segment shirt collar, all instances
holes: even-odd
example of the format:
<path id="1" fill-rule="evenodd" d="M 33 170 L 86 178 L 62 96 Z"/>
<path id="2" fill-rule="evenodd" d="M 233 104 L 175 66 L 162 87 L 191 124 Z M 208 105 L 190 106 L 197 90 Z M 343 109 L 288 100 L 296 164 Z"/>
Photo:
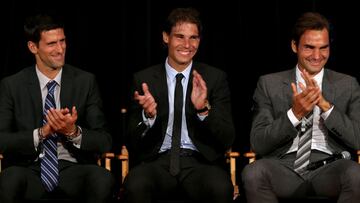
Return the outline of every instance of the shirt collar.
<path id="1" fill-rule="evenodd" d="M 37 64 L 36 66 L 36 73 L 38 77 L 41 89 L 47 88 L 46 87 L 47 83 L 52 80 L 56 81 L 56 82 L 60 87 L 61 85 L 61 81 L 62 71 L 62 67 L 59 72 L 54 79 L 51 79 L 46 76 L 38 69 Z"/>
<path id="2" fill-rule="evenodd" d="M 166 71 L 167 77 L 171 79 L 175 79 L 177 74 L 180 73 L 182 73 L 183 74 L 185 79 L 188 79 L 189 77 L 192 65 L 192 61 L 182 72 L 177 72 L 173 67 L 172 68 L 168 62 L 168 58 L 167 57 L 165 64 Z"/>
<path id="3" fill-rule="evenodd" d="M 322 83 L 324 72 L 324 68 L 322 68 L 320 72 L 315 75 L 314 78 L 320 88 L 322 87 Z M 301 72 L 298 65 L 296 65 L 296 78 L 297 84 L 300 82 L 304 84 L 304 86 L 306 86 L 305 82 L 301 75 Z"/>

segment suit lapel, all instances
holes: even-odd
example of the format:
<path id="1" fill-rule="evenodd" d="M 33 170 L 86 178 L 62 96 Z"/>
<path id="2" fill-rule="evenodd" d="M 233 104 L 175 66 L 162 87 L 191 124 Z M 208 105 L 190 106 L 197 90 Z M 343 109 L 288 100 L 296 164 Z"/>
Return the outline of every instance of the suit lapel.
<path id="1" fill-rule="evenodd" d="M 286 72 L 283 82 L 283 93 L 285 100 L 287 106 L 286 107 L 287 109 L 292 106 L 292 98 L 293 94 L 292 90 L 291 85 L 292 82 L 296 84 L 296 76 L 295 69 L 289 70 L 291 71 Z"/>
<path id="2" fill-rule="evenodd" d="M 33 68 L 29 69 L 27 88 L 28 88 L 28 92 L 31 93 L 31 100 L 34 106 L 35 116 L 35 125 L 38 126 L 39 124 L 38 122 L 40 121 L 40 125 L 41 123 L 42 125 L 43 113 L 43 109 L 42 102 L 43 104 L 41 93 L 39 80 L 36 73 L 35 68 L 34 66 Z"/>
<path id="3" fill-rule="evenodd" d="M 70 69 L 65 65 L 63 68 L 62 72 L 61 83 L 60 100 L 61 108 L 66 108 L 64 107 L 72 108 L 73 105 L 75 105 L 71 103 L 71 97 L 73 96 L 72 91 L 74 77 Z"/>
<path id="4" fill-rule="evenodd" d="M 154 86 L 156 89 L 154 88 L 154 96 L 156 95 L 158 99 L 157 100 L 159 101 L 155 101 L 159 103 L 158 108 L 159 117 L 166 119 L 162 123 L 163 135 L 165 135 L 165 132 L 167 127 L 169 110 L 168 105 L 169 107 L 168 95 L 168 91 L 165 67 L 165 65 L 163 64 L 159 66 L 158 65 L 157 69 L 152 76 L 154 79 Z"/>
<path id="5" fill-rule="evenodd" d="M 332 83 L 332 76 L 331 72 L 325 69 L 324 68 L 324 73 L 322 85 L 322 91 L 324 99 L 331 103 L 334 103 L 335 91 L 334 85 Z"/>
<path id="6" fill-rule="evenodd" d="M 192 108 L 191 107 L 193 106 L 191 100 L 192 84 L 193 77 L 192 70 L 197 69 L 193 68 L 194 67 L 194 63 L 193 62 L 193 67 L 191 68 L 189 76 L 187 88 L 186 92 L 185 107 L 185 111 L 186 115 L 190 114 L 189 113 L 190 109 L 194 109 Z M 187 116 L 185 116 L 187 117 L 189 116 Z"/>

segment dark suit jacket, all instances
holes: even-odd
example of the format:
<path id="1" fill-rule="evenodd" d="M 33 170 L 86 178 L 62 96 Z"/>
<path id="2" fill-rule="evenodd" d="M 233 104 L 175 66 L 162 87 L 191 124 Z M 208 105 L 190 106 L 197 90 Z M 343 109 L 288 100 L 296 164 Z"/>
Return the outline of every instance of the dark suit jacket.
<path id="1" fill-rule="evenodd" d="M 9 161 L 13 164 L 29 164 L 33 162 L 39 153 L 34 149 L 33 130 L 42 126 L 43 110 L 40 86 L 35 69 L 35 65 L 24 69 L 16 74 L 3 79 L 0 85 L 0 152 L 5 154 L 6 158 L 13 158 Z M 82 130 L 82 136 L 81 149 L 74 148 L 72 143 L 65 143 L 65 147 L 74 155 L 80 163 L 90 161 L 96 153 L 102 153 L 111 149 L 111 136 L 105 131 L 105 118 L 102 111 L 102 103 L 94 75 L 69 65 L 63 66 L 60 97 L 61 108 L 62 108 L 76 106 L 78 113 L 77 125 L 81 126 Z"/>
<path id="2" fill-rule="evenodd" d="M 292 107 L 292 95 L 291 82 L 296 82 L 296 78 L 295 69 L 271 74 L 260 77 L 254 95 L 254 117 L 251 132 L 251 148 L 258 154 L 265 157 L 274 157 L 283 155 L 290 147 L 294 138 L 297 136 L 297 131 L 290 121 L 287 115 L 287 111 Z M 327 69 L 325 69 L 322 86 L 322 92 L 325 99 L 334 105 L 334 109 L 324 123 L 325 127 L 328 132 L 328 140 L 329 144 L 336 152 L 340 152 L 344 150 L 354 150 L 359 149 L 360 133 L 360 90 L 357 80 L 353 77 Z"/>
<path id="3" fill-rule="evenodd" d="M 192 69 L 196 70 L 201 74 L 207 85 L 208 93 L 208 100 L 212 107 L 208 115 L 204 121 L 200 121 L 196 113 L 190 98 L 192 89 L 192 74 L 190 74 L 185 103 L 186 118 L 189 135 L 193 143 L 204 157 L 210 161 L 214 161 L 223 156 L 225 151 L 230 148 L 234 140 L 235 136 L 231 112 L 230 93 L 225 73 L 213 67 L 199 63 L 193 63 Z M 142 109 L 138 103 L 134 101 L 130 119 L 129 130 L 130 142 L 129 147 L 134 158 L 139 161 L 150 160 L 157 154 L 163 142 L 167 126 L 169 114 L 168 90 L 167 85 L 165 65 L 161 64 L 147 68 L 134 74 L 134 89 L 142 92 L 141 84 L 145 82 L 149 85 L 149 89 L 157 103 L 157 115 L 155 123 L 147 132 L 143 137 L 142 134 L 146 126 L 142 122 Z"/>

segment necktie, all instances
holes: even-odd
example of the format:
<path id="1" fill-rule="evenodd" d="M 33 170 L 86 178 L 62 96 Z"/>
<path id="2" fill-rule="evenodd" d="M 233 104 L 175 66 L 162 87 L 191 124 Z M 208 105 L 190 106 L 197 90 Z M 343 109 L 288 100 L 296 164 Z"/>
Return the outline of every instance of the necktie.
<path id="1" fill-rule="evenodd" d="M 183 103 L 183 88 L 181 82 L 181 81 L 184 76 L 180 73 L 179 72 L 176 76 L 176 83 L 174 101 L 174 114 L 173 129 L 171 146 L 170 157 L 170 174 L 174 176 L 176 176 L 180 171 L 180 151 L 181 131 L 181 127 Z"/>
<path id="2" fill-rule="evenodd" d="M 58 179 L 59 175 L 58 170 L 57 145 L 57 135 L 52 133 L 47 139 L 43 140 L 43 145 L 44 155 L 41 160 L 41 179 L 44 186 L 47 191 L 52 191 L 58 184 Z M 51 81 L 47 84 L 48 92 L 45 100 L 43 124 L 46 124 L 46 121 L 45 117 L 47 112 L 50 108 L 56 108 L 54 96 L 54 90 L 56 86 L 56 81 Z"/>
<path id="3" fill-rule="evenodd" d="M 310 112 L 307 116 L 302 119 L 301 124 L 301 128 L 299 132 L 299 139 L 298 148 L 294 165 L 294 170 L 301 175 L 305 173 L 306 173 L 306 167 L 309 163 L 310 161 L 311 145 L 312 134 L 313 118 L 313 112 Z"/>

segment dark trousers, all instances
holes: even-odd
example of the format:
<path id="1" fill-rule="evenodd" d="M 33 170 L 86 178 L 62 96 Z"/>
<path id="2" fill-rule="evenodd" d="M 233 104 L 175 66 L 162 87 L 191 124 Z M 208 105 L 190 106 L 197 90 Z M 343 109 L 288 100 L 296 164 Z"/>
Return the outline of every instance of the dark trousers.
<path id="1" fill-rule="evenodd" d="M 337 199 L 339 203 L 352 203 L 359 202 L 360 198 L 360 165 L 352 160 L 347 160 L 343 159 L 335 161 L 310 172 L 303 176 L 298 175 L 293 169 L 293 165 L 295 158 L 295 153 L 285 156 L 281 159 L 260 159 L 246 166 L 241 174 L 248 203 L 273 203 L 278 202 L 278 198 L 291 198 L 311 196 L 315 196 L 328 197 L 332 199 Z M 321 153 L 311 153 L 315 156 L 314 160 L 319 160 L 322 155 Z"/>
<path id="2" fill-rule="evenodd" d="M 87 165 L 77 164 L 61 160 L 59 162 L 59 184 L 57 188 L 50 193 L 46 192 L 41 182 L 40 175 L 40 165 L 37 163 L 28 167 L 12 166 L 6 169 L 0 173 L 0 203 L 10 203 L 21 202 L 24 200 L 31 200 L 42 199 L 56 196 L 72 198 L 81 200 L 81 202 L 96 203 L 108 202 L 113 192 L 114 179 L 111 173 L 105 169 L 96 165 Z"/>
<path id="3" fill-rule="evenodd" d="M 232 202 L 233 188 L 229 174 L 224 169 L 219 166 L 208 163 L 197 153 L 190 155 L 181 156 L 180 159 L 181 171 L 176 177 L 172 176 L 169 172 L 169 153 L 162 153 L 156 160 L 138 165 L 131 169 L 125 181 L 125 202 L 130 203 L 149 203 L 156 199 L 165 199 L 171 197 L 176 192 L 180 190 L 191 200 L 195 202 L 218 203 L 228 203 Z"/>

